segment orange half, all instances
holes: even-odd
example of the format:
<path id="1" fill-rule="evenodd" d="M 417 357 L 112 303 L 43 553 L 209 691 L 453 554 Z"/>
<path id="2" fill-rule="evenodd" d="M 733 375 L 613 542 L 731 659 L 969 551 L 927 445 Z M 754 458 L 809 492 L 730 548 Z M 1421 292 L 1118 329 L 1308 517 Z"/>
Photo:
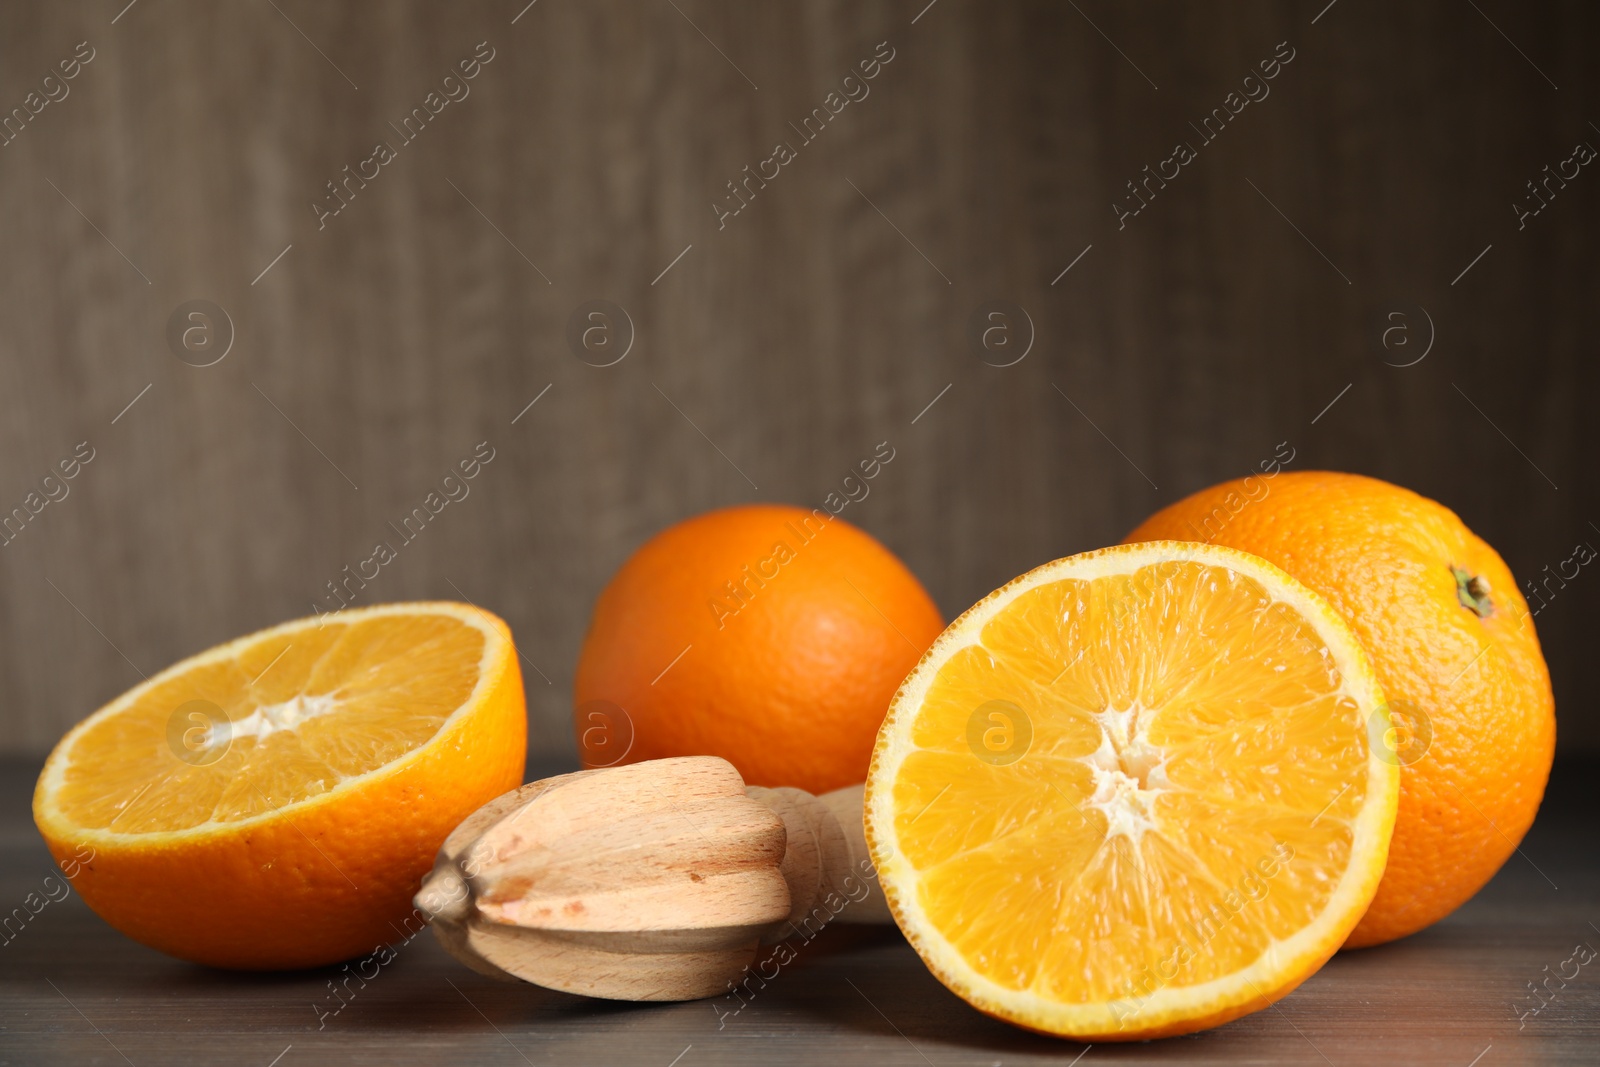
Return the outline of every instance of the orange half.
<path id="1" fill-rule="evenodd" d="M 1269 1005 L 1318 970 L 1360 919 L 1382 876 L 1398 800 L 1398 762 L 1381 741 L 1388 724 L 1374 670 L 1351 631 L 1322 598 L 1270 563 L 1234 550 L 1177 541 L 1113 547 L 1052 562 L 992 593 L 950 625 L 903 684 L 880 731 L 866 787 L 866 834 L 893 914 L 917 952 L 947 986 L 981 1010 L 1030 1029 L 1085 1040 L 1139 1039 L 1204 1029 Z"/>
<path id="2" fill-rule="evenodd" d="M 490 799 L 520 784 L 525 760 L 525 708 L 517 655 L 504 622 L 466 603 L 390 604 L 291 622 L 198 654 L 143 682 L 78 725 L 59 743 L 44 767 L 34 797 L 34 818 L 53 853 L 90 907 L 125 934 L 175 956 L 220 966 L 258 968 L 304 967 L 350 958 L 406 935 L 411 896 L 442 841 L 460 820 Z"/>

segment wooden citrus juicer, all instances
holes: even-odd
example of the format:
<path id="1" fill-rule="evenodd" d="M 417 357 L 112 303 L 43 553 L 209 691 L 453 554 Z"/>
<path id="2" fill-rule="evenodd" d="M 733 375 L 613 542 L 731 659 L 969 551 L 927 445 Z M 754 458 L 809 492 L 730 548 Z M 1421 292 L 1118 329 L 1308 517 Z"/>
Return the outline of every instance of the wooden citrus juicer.
<path id="1" fill-rule="evenodd" d="M 565 774 L 531 783 L 498 797 L 464 820 L 448 837 L 414 901 L 450 954 L 480 973 L 593 997 L 645 1001 L 689 1000 L 725 993 L 744 976 L 761 947 L 800 935 L 809 939 L 827 921 L 892 923 L 867 851 L 862 824 L 862 786 L 854 786 L 817 797 L 796 788 L 747 787 L 733 765 L 717 757 L 684 757 Z"/>

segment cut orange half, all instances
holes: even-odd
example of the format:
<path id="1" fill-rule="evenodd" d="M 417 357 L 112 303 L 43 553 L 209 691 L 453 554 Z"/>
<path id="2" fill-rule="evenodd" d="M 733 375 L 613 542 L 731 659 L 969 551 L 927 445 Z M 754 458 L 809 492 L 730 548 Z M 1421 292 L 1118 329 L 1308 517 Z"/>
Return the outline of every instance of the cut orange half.
<path id="1" fill-rule="evenodd" d="M 867 838 L 898 925 L 934 973 L 955 992 L 990 1015 L 1042 1032 L 1092 1041 L 1147 1038 L 1203 1029 L 1269 1005 L 1319 969 L 1361 917 L 1382 875 L 1397 804 L 1398 762 L 1383 745 L 1383 698 L 1369 661 L 1349 628 L 1320 597 L 1271 564 L 1242 552 L 1178 541 L 1111 547 L 1047 564 L 992 593 L 949 626 L 896 693 L 878 738 L 865 792 Z"/>
<path id="2" fill-rule="evenodd" d="M 522 781 L 527 718 L 512 635 L 502 621 L 468 604 L 407 602 L 286 623 L 188 658 L 125 693 L 70 731 L 47 760 L 34 796 L 34 817 L 51 850 L 89 906 L 128 936 L 180 958 L 225 967 L 286 968 L 323 964 L 355 956 L 414 932 L 409 901 L 441 842 L 468 813 Z"/>

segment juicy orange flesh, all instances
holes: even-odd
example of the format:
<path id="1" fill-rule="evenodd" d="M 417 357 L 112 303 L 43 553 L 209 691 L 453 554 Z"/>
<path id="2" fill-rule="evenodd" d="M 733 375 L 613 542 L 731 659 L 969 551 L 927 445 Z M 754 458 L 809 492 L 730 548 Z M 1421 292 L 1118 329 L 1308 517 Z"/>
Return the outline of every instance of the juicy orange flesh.
<path id="1" fill-rule="evenodd" d="M 55 804 L 77 826 L 127 833 L 169 831 L 248 818 L 328 791 L 346 779 L 372 771 L 425 744 L 470 695 L 478 679 L 484 637 L 478 630 L 448 615 L 372 615 L 355 623 L 334 622 L 261 639 L 244 647 L 236 657 L 198 666 L 152 687 L 127 708 L 92 727 L 77 739 Z M 192 701 L 206 701 L 228 719 L 226 746 L 220 728 L 207 722 L 207 708 Z"/>
<path id="2" fill-rule="evenodd" d="M 1134 1002 L 1160 987 L 1193 985 L 1234 973 L 1320 915 L 1349 859 L 1354 820 L 1365 796 L 1369 745 L 1359 705 L 1343 692 L 1332 654 L 1310 623 L 1252 579 L 1221 567 L 1178 561 L 1153 564 L 1130 574 L 1050 583 L 1021 594 L 983 627 L 980 641 L 953 654 L 931 683 L 912 728 L 912 749 L 893 784 L 896 840 L 917 875 L 918 900 L 929 921 L 979 973 L 1005 987 L 1065 1002 Z M 1032 726 L 1026 754 L 1008 764 L 969 742 L 969 718 L 995 700 L 1010 702 Z"/>

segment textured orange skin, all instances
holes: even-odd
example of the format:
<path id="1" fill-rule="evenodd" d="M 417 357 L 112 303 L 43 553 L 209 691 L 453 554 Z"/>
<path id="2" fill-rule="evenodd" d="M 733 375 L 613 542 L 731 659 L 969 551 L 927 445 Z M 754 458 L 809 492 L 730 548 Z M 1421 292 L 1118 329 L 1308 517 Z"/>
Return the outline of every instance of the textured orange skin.
<path id="1" fill-rule="evenodd" d="M 35 818 L 53 856 L 67 870 L 78 869 L 72 884 L 91 908 L 120 932 L 150 947 L 182 959 L 221 968 L 275 970 L 320 966 L 362 955 L 421 930 L 411 900 L 445 838 L 461 820 L 489 800 L 521 784 L 526 760 L 526 709 L 519 666 L 514 651 L 481 705 L 395 767 L 342 791 L 296 806 L 287 815 L 158 847 L 83 842 L 40 817 L 36 793 Z M 495 618 L 509 643 L 509 630 Z M 92 848 L 93 860 L 80 860 Z"/>
<path id="2" fill-rule="evenodd" d="M 1308 471 L 1247 478 L 1210 487 L 1158 512 L 1128 535 L 1127 541 L 1182 539 L 1227 545 L 1265 557 L 1325 596 L 1349 622 L 1369 654 L 1390 702 L 1409 701 L 1432 719 L 1432 743 L 1418 761 L 1402 766 L 1399 811 L 1384 877 L 1366 914 L 1344 947 L 1367 947 L 1406 936 L 1450 914 L 1482 887 L 1510 856 L 1537 814 L 1553 758 L 1555 733 L 1554 700 L 1532 617 L 1510 571 L 1497 553 L 1443 506 L 1408 490 L 1372 478 L 1342 473 Z M 1494 611 L 1484 619 L 1459 602 L 1452 564 L 1488 580 Z"/>
<path id="3" fill-rule="evenodd" d="M 601 699 L 622 707 L 632 724 L 632 745 L 622 763 L 686 755 L 716 755 L 731 761 L 749 784 L 824 792 L 863 781 L 880 724 L 899 683 L 944 627 L 938 610 L 914 575 L 876 539 L 837 517 L 823 525 L 811 510 L 781 505 L 750 505 L 712 511 L 672 526 L 645 543 L 622 566 L 599 597 L 580 655 L 575 678 L 575 727 L 582 745 L 584 704 Z M 724 583 L 745 581 L 748 598 L 735 614 Z M 763 565 L 781 540 L 795 556 L 781 566 Z M 743 575 L 745 566 L 773 575 L 759 587 Z"/>

